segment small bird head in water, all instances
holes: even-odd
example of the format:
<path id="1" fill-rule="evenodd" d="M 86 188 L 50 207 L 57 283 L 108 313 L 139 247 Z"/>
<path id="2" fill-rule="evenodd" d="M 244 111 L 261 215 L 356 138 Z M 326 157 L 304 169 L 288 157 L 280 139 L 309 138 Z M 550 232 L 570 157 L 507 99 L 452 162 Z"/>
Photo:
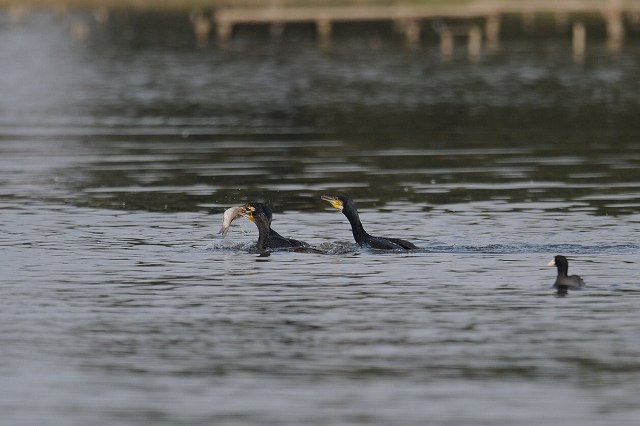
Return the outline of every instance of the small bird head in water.
<path id="1" fill-rule="evenodd" d="M 566 275 L 568 271 L 568 261 L 566 257 L 561 255 L 558 255 L 553 258 L 547 263 L 547 266 L 553 267 L 554 266 L 558 267 L 558 270 L 560 274 L 562 274 Z"/>
<path id="2" fill-rule="evenodd" d="M 584 280 L 579 275 L 568 275 L 568 261 L 566 257 L 561 255 L 556 255 L 546 266 L 557 266 L 557 276 L 553 287 L 557 289 L 559 294 L 565 295 L 569 289 L 573 290 L 580 289 L 585 286 Z"/>

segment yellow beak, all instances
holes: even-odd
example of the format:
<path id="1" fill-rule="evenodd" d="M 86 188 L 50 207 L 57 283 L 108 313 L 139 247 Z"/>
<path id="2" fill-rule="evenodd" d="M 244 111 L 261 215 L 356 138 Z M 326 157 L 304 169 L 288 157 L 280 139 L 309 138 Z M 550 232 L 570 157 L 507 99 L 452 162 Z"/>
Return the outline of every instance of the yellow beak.
<path id="1" fill-rule="evenodd" d="M 244 210 L 243 215 L 253 222 L 255 222 L 253 215 L 254 210 L 255 212 L 255 207 L 249 204 L 246 204 L 243 206 Z"/>
<path id="2" fill-rule="evenodd" d="M 328 202 L 335 208 L 339 210 L 343 210 L 343 205 L 342 201 L 338 198 L 336 197 L 332 197 L 324 195 L 320 197 L 322 198 L 321 199 Z"/>

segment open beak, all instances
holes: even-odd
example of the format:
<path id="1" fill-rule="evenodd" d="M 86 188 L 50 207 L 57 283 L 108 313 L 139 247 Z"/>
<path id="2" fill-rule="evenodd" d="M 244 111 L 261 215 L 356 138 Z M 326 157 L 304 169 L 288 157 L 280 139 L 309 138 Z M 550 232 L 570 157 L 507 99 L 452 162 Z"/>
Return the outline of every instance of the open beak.
<path id="1" fill-rule="evenodd" d="M 343 204 L 341 200 L 339 199 L 340 198 L 323 195 L 322 197 L 321 195 L 321 199 L 328 202 L 335 208 L 339 210 L 343 210 Z"/>
<path id="2" fill-rule="evenodd" d="M 549 266 L 556 266 L 555 259 L 553 259 L 546 265 Z"/>
<path id="3" fill-rule="evenodd" d="M 246 217 L 253 222 L 255 222 L 253 214 L 254 210 L 255 212 L 255 207 L 254 207 L 250 204 L 245 204 L 243 207 L 244 211 L 240 214 Z"/>

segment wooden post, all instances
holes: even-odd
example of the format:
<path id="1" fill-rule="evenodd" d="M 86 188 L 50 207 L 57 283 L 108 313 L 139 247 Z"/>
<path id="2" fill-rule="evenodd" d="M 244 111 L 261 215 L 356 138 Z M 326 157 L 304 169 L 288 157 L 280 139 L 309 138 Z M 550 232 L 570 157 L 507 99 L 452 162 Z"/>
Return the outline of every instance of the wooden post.
<path id="1" fill-rule="evenodd" d="M 468 50 L 469 60 L 472 62 L 477 62 L 479 58 L 481 53 L 482 43 L 482 32 L 479 26 L 473 25 L 468 32 Z"/>
<path id="2" fill-rule="evenodd" d="M 407 44 L 409 48 L 414 48 L 418 46 L 420 41 L 421 29 L 420 22 L 414 19 L 410 19 L 403 22 L 402 26 L 406 37 Z"/>
<path id="3" fill-rule="evenodd" d="M 231 22 L 224 20 L 216 20 L 216 29 L 217 39 L 219 44 L 226 44 L 230 40 L 233 30 L 233 25 Z"/>
<path id="4" fill-rule="evenodd" d="M 527 11 L 522 14 L 523 24 L 523 29 L 526 34 L 530 34 L 534 32 L 535 28 L 535 23 L 536 17 L 535 13 L 530 11 Z"/>
<path id="5" fill-rule="evenodd" d="M 486 20 L 485 27 L 485 33 L 487 41 L 487 45 L 490 50 L 495 50 L 498 48 L 500 28 L 500 15 L 493 13 L 495 14 L 488 15 Z"/>
<path id="6" fill-rule="evenodd" d="M 316 20 L 316 27 L 318 42 L 321 47 L 328 47 L 330 43 L 332 29 L 332 25 L 330 20 L 325 18 L 321 18 Z"/>
<path id="7" fill-rule="evenodd" d="M 53 9 L 53 13 L 55 18 L 58 19 L 62 19 L 66 17 L 68 13 L 68 5 L 62 3 L 56 2 L 52 5 Z"/>
<path id="8" fill-rule="evenodd" d="M 610 52 L 615 53 L 619 52 L 622 46 L 625 34 L 624 33 L 624 27 L 622 13 L 619 8 L 618 2 L 612 2 L 610 7 L 606 12 L 605 20 L 606 18 L 607 36 L 607 47 Z"/>
<path id="9" fill-rule="evenodd" d="M 10 22 L 14 24 L 20 24 L 25 23 L 31 11 L 25 6 L 12 6 L 9 11 Z"/>
<path id="10" fill-rule="evenodd" d="M 270 24 L 269 29 L 270 34 L 272 38 L 277 39 L 281 39 L 284 33 L 284 23 L 280 22 L 274 22 Z"/>
<path id="11" fill-rule="evenodd" d="M 636 11 L 633 11 L 628 14 L 629 21 L 632 27 L 637 30 L 640 26 L 640 10 Z"/>
<path id="12" fill-rule="evenodd" d="M 211 20 L 203 13 L 199 11 L 191 14 L 190 19 L 192 24 L 197 45 L 201 47 L 205 47 L 208 45 L 210 32 L 211 32 Z"/>
<path id="13" fill-rule="evenodd" d="M 440 48 L 442 56 L 445 60 L 449 60 L 453 54 L 454 46 L 454 40 L 453 33 L 447 28 L 443 28 L 440 34 Z"/>
<path id="14" fill-rule="evenodd" d="M 565 32 L 568 28 L 569 22 L 569 14 L 566 12 L 556 12 L 554 16 L 555 18 L 556 29 L 561 32 Z"/>
<path id="15" fill-rule="evenodd" d="M 90 27 L 85 21 L 81 20 L 74 20 L 71 24 L 71 33 L 73 38 L 78 41 L 86 41 L 90 34 Z"/>
<path id="16" fill-rule="evenodd" d="M 105 24 L 108 22 L 109 18 L 109 11 L 106 6 L 102 6 L 93 10 L 93 16 L 95 20 L 98 24 Z"/>
<path id="17" fill-rule="evenodd" d="M 573 38 L 572 43 L 573 49 L 574 61 L 579 64 L 583 64 L 586 48 L 586 28 L 582 22 L 577 22 L 573 24 Z"/>

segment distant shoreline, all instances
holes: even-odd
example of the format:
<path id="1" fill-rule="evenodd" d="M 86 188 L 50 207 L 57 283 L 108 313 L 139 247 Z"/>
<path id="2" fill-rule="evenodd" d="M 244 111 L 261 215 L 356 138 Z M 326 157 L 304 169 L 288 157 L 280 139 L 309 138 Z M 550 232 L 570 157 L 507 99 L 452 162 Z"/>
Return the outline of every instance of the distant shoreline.
<path id="1" fill-rule="evenodd" d="M 0 8 L 10 9 L 15 8 L 24 8 L 29 9 L 40 8 L 63 9 L 90 9 L 97 8 L 147 10 L 183 10 L 229 8 L 295 7 L 306 6 L 312 7 L 325 6 L 369 6 L 374 5 L 378 6 L 399 5 L 431 5 L 456 3 L 462 5 L 474 2 L 470 0 L 357 0 L 0 0 Z"/>

